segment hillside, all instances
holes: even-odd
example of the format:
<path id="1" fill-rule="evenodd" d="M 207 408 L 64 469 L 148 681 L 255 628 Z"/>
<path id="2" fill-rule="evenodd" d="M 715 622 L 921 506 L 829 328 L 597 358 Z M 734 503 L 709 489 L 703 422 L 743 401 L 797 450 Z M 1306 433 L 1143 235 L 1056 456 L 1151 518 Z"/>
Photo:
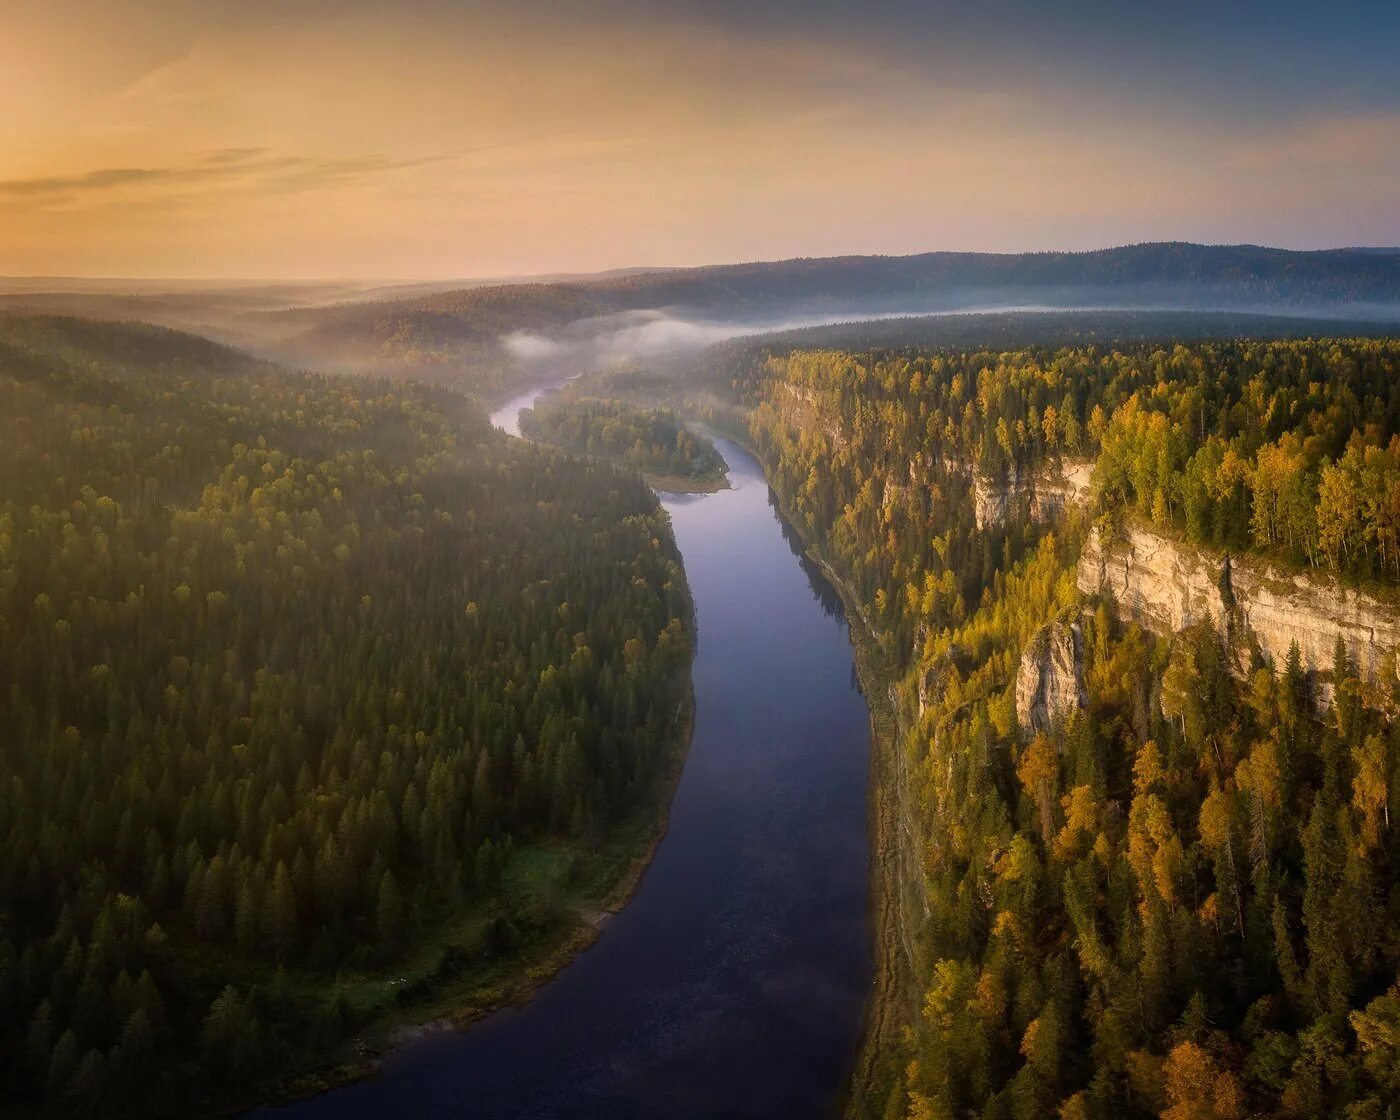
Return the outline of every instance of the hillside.
<path id="1" fill-rule="evenodd" d="M 899 298 L 914 306 L 925 297 L 963 302 L 982 293 L 1013 299 L 1017 294 L 1042 291 L 1064 304 L 1077 304 L 1096 292 L 1121 291 L 1131 304 L 1158 301 L 1167 306 L 1203 306 L 1211 299 L 1232 307 L 1357 307 L 1400 304 L 1400 260 L 1367 250 L 1294 251 L 1254 246 L 1209 246 L 1186 243 L 1148 243 L 1087 252 L 1006 254 L 933 252 L 907 256 L 856 256 L 747 263 L 638 273 L 565 284 L 508 286 L 439 293 L 415 299 L 377 305 L 377 309 L 397 314 L 443 314 L 475 324 L 510 330 L 557 320 L 641 308 L 679 308 L 715 314 L 738 315 L 825 303 L 845 307 L 870 305 Z"/>
<path id="2" fill-rule="evenodd" d="M 292 364 L 364 373 L 413 376 L 493 397 L 547 366 L 553 372 L 604 367 L 633 357 L 664 358 L 732 335 L 844 320 L 1000 306 L 1167 308 L 1393 321 L 1400 317 L 1400 256 L 1367 248 L 1304 252 L 1259 247 L 1155 243 L 1076 253 L 995 254 L 934 252 L 907 256 L 854 256 L 612 273 L 547 282 L 477 283 L 398 298 L 414 286 L 288 285 L 219 290 L 27 292 L 0 296 L 0 306 L 120 319 L 135 319 L 198 330 Z M 872 342 L 901 328 L 871 324 Z"/>
<path id="3" fill-rule="evenodd" d="M 294 372 L 176 331 L 70 320 L 0 317 L 0 765 L 0 1073 L 6 1105 L 131 1116 L 183 1115 L 271 1090 L 285 1076 L 357 1059 L 353 1039 L 383 1042 L 386 1023 L 428 1002 L 441 1015 L 497 999 L 593 932 L 579 912 L 599 907 L 653 832 L 683 736 L 691 617 L 676 545 L 655 497 L 635 475 L 500 436 L 459 393 Z"/>
<path id="4" fill-rule="evenodd" d="M 877 1007 L 876 1022 L 898 1015 L 908 1030 L 886 1029 L 851 1105 L 854 1116 L 1111 1118 L 1382 1116 L 1399 1089 L 1400 953 L 1393 938 L 1399 894 L 1400 725 L 1395 721 L 1400 421 L 1395 392 L 1400 343 L 1382 339 L 1174 341 L 1149 342 L 757 353 L 731 383 L 751 411 L 753 437 L 784 507 L 841 580 L 892 669 L 866 686 L 893 699 L 895 768 L 877 769 L 878 796 L 901 801 L 916 883 L 888 882 L 881 913 L 884 960 L 922 990 L 918 1013 Z M 1093 462 L 1088 512 L 1010 484 L 1064 464 Z M 1007 486 L 1002 517 L 978 517 L 977 484 L 990 478 Z"/>

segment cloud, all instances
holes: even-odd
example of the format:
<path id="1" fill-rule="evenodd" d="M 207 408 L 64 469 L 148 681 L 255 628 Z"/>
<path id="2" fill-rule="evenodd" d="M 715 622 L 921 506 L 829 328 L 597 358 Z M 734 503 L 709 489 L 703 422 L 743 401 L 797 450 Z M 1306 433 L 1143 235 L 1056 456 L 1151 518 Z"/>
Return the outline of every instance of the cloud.
<path id="1" fill-rule="evenodd" d="M 108 168 L 73 176 L 44 177 L 25 179 L 0 180 L 0 194 L 19 197 L 63 196 L 94 190 L 104 190 L 127 185 L 156 181 L 169 177 L 171 169 Z"/>
<path id="2" fill-rule="evenodd" d="M 724 320 L 688 318 L 680 314 L 659 310 L 628 311 L 572 323 L 555 336 L 522 329 L 501 337 L 502 344 L 517 360 L 549 366 L 553 371 L 574 373 L 695 352 L 725 340 L 852 322 L 869 322 L 918 316 L 1059 310 L 1049 305 L 1022 303 L 991 305 L 952 292 L 941 299 L 932 296 L 926 303 L 894 307 L 867 305 L 818 313 L 763 317 L 755 320 Z M 1096 307 L 1085 310 L 1105 310 L 1109 308 Z"/>
<path id="3" fill-rule="evenodd" d="M 1314 114 L 1240 141 L 1228 155 L 1233 164 L 1248 171 L 1297 169 L 1345 171 L 1355 178 L 1360 171 L 1387 171 L 1393 175 L 1400 167 L 1400 115 L 1400 111 L 1333 114 Z"/>
<path id="4" fill-rule="evenodd" d="M 408 278 L 590 270 L 646 262 L 675 264 L 851 252 L 1087 247 L 1140 239 L 1253 240 L 1313 245 L 1394 239 L 1397 133 L 1383 121 L 1400 100 L 1393 74 L 1394 15 L 1310 20 L 1289 54 L 1277 40 L 1289 22 L 1232 16 L 1201 0 L 1187 0 L 1192 12 L 1103 3 L 1075 9 L 1009 0 L 997 10 L 936 0 L 663 0 L 407 0 L 392 6 L 369 0 L 48 0 L 38 5 L 11 0 L 0 44 L 0 121 L 0 270 Z M 662 328 L 634 324 L 639 346 Z"/>
<path id="5" fill-rule="evenodd" d="M 262 147 L 229 147 L 202 153 L 200 163 L 208 165 L 221 165 L 235 164 L 254 159 L 268 153 L 269 149 Z"/>
<path id="6" fill-rule="evenodd" d="M 541 361 L 557 357 L 566 350 L 565 344 L 536 333 L 522 330 L 504 336 L 501 341 L 508 351 L 519 359 L 527 361 Z"/>
<path id="7" fill-rule="evenodd" d="M 262 147 L 222 148 L 208 152 L 189 163 L 152 167 L 109 167 L 69 175 L 0 179 L 0 196 L 39 205 L 77 200 L 85 196 L 109 194 L 128 188 L 185 188 L 202 185 L 211 189 L 245 188 L 259 193 L 304 190 L 339 185 L 454 159 L 449 155 L 408 158 L 396 158 L 375 154 L 321 158 L 277 155 Z"/>

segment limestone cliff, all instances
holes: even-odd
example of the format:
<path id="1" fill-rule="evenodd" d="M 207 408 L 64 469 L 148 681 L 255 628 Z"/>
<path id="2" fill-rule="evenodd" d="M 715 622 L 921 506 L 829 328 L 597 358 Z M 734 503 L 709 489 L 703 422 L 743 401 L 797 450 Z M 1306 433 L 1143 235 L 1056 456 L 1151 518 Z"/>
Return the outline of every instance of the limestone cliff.
<path id="1" fill-rule="evenodd" d="M 976 524 L 980 528 L 1003 523 L 1023 498 L 1028 500 L 1031 517 L 1036 520 L 1050 520 L 1069 504 L 1086 505 L 1089 498 L 1093 465 L 1091 461 L 1063 459 L 1055 463 L 1047 463 L 1034 472 L 1009 468 L 1003 480 L 989 479 L 977 471 L 973 471 L 973 493 Z"/>
<path id="2" fill-rule="evenodd" d="M 1252 640 L 1267 662 L 1281 670 L 1293 642 L 1298 643 L 1304 669 L 1313 674 L 1330 674 L 1336 643 L 1339 637 L 1364 678 L 1372 683 L 1395 682 L 1395 654 L 1400 645 L 1400 610 L 1369 595 L 1342 586 L 1325 577 L 1287 574 L 1253 558 L 1231 558 L 1182 544 L 1140 527 L 1129 527 L 1114 541 L 1105 543 L 1097 529 L 1091 532 L 1083 550 L 1078 571 L 1078 586 L 1084 593 L 1112 598 L 1123 615 L 1159 632 L 1172 633 L 1199 622 L 1210 622 L 1236 649 Z"/>
<path id="3" fill-rule="evenodd" d="M 1083 680 L 1083 641 L 1081 627 L 1077 621 L 1058 620 L 1038 631 L 1023 651 L 1016 679 L 1016 706 L 1018 723 L 1024 735 L 1029 736 L 1073 711 L 1084 708 L 1088 702 Z"/>
<path id="4" fill-rule="evenodd" d="M 821 431 L 831 440 L 833 448 L 842 449 L 848 444 L 836 413 L 834 394 L 830 392 L 775 379 L 772 383 L 771 399 L 774 407 L 793 430 Z"/>

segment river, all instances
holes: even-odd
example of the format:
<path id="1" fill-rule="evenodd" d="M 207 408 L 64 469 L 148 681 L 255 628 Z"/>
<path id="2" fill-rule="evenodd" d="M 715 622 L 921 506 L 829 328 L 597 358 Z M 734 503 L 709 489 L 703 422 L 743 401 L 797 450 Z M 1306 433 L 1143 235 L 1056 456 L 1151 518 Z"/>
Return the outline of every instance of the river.
<path id="1" fill-rule="evenodd" d="M 725 1117 L 819 1118 L 834 1115 L 852 1067 L 872 971 L 866 798 L 869 740 L 868 711 L 855 683 L 851 651 L 838 599 L 805 559 L 775 509 L 761 468 L 747 451 L 721 438 L 732 489 L 705 495 L 662 495 L 683 557 L 697 615 L 694 736 L 672 806 L 668 831 L 631 902 L 604 926 L 600 937 L 522 1007 L 499 1011 L 461 1033 L 431 1033 L 386 1056 L 379 1076 L 269 1113 L 285 1120 L 339 1120 L 388 1116 L 501 1119 L 531 1117 L 684 1120 Z M 516 433 L 516 415 L 534 393 L 512 400 L 492 417 L 497 426 Z"/>

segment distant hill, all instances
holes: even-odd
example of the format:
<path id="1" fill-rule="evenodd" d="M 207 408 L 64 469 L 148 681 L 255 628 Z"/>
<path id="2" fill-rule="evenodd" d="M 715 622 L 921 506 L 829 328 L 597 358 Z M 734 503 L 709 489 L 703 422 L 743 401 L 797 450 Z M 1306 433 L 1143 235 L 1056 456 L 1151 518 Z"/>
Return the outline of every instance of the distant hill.
<path id="1" fill-rule="evenodd" d="M 1185 243 L 1149 243 L 1095 251 L 1007 254 L 935 252 L 909 256 L 856 256 L 797 259 L 637 273 L 553 284 L 513 285 L 444 292 L 382 305 L 384 311 L 443 314 L 486 323 L 506 308 L 517 307 L 519 326 L 587 311 L 596 314 L 643 308 L 679 308 L 730 313 L 806 304 L 930 296 L 1052 294 L 1073 302 L 1084 292 L 1116 293 L 1135 299 L 1157 297 L 1185 306 L 1211 295 L 1241 306 L 1342 306 L 1400 304 L 1400 264 L 1385 258 L 1396 250 L 1368 248 L 1302 252 L 1254 246 L 1208 246 Z"/>
<path id="2" fill-rule="evenodd" d="M 613 273 L 546 282 L 473 285 L 443 291 L 383 288 L 330 304 L 316 296 L 299 308 L 284 301 L 250 308 L 247 293 L 223 294 L 204 331 L 279 360 L 326 368 L 409 375 L 498 395 L 545 363 L 554 371 L 608 364 L 623 356 L 654 357 L 667 346 L 698 348 L 727 334 L 972 308 L 1108 308 L 1234 311 L 1400 322 L 1400 251 L 1378 248 L 1296 251 L 1246 245 L 1209 246 L 1186 243 L 1148 243 L 1095 251 L 1006 254 L 934 252 L 908 256 L 850 256 Z M 90 314 L 140 318 L 201 330 L 199 296 L 183 292 L 156 298 L 121 298 L 94 305 Z M 82 299 L 69 292 L 44 304 L 45 309 L 81 314 Z"/>
<path id="3" fill-rule="evenodd" d="M 434 293 L 410 299 L 272 312 L 262 318 L 298 361 L 337 365 L 390 363 L 428 375 L 466 375 L 488 388 L 517 362 L 500 340 L 518 331 L 575 342 L 581 334 L 618 329 L 616 324 L 589 321 L 657 311 L 695 321 L 781 326 L 785 319 L 866 318 L 876 314 L 917 313 L 981 306 L 1113 307 L 1230 310 L 1400 320 L 1400 257 L 1371 250 L 1292 251 L 1259 247 L 1160 243 L 1077 253 L 929 253 L 910 256 L 858 256 L 763 262 L 616 275 L 563 283 L 500 285 Z"/>

